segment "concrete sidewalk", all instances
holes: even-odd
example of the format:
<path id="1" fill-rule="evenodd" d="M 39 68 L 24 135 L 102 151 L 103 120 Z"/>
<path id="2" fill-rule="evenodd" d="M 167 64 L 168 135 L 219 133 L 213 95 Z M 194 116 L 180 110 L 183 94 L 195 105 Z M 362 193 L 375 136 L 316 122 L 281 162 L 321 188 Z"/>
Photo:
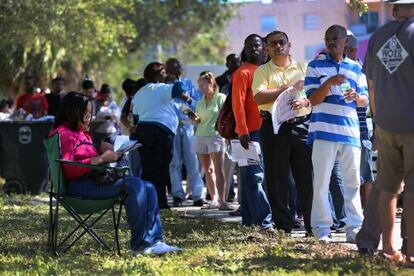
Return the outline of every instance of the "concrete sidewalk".
<path id="1" fill-rule="evenodd" d="M 233 216 L 229 215 L 229 211 L 220 211 L 217 209 L 204 209 L 200 207 L 194 207 L 191 200 L 187 200 L 183 202 L 183 207 L 172 207 L 171 210 L 178 212 L 187 217 L 204 217 L 214 219 L 225 222 L 237 223 L 241 224 L 241 216 Z M 346 243 L 346 238 L 345 233 L 339 233 L 332 230 L 332 237 L 335 243 L 341 243 L 345 245 L 352 250 L 358 250 L 355 244 Z M 398 215 L 396 225 L 397 248 L 401 248 L 402 244 L 402 240 L 400 237 L 400 229 L 401 217 L 402 216 Z M 306 232 L 303 226 L 299 229 L 294 229 L 291 234 L 292 238 L 297 238 L 297 239 L 305 237 Z M 169 197 L 169 202 L 170 206 L 173 206 L 172 201 L 172 197 Z M 233 204 L 234 209 L 236 209 L 240 206 L 237 204 Z M 382 247 L 382 243 L 380 243 L 379 248 L 381 251 Z"/>

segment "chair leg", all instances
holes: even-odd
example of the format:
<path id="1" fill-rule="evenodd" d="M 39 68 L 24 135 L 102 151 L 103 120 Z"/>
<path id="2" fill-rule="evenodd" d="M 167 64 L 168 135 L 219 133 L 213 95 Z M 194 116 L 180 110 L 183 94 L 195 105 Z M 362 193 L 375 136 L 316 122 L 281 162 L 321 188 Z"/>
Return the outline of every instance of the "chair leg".
<path id="1" fill-rule="evenodd" d="M 73 210 L 69 207 L 67 209 L 68 211 L 71 215 L 78 223 L 79 224 L 76 230 L 72 232 L 68 235 L 70 236 L 64 239 L 66 240 L 71 236 L 73 235 L 75 231 L 80 227 L 81 227 L 85 230 L 77 236 L 65 249 L 63 252 L 65 252 L 72 247 L 74 243 L 75 243 L 86 233 L 87 233 L 98 243 L 109 251 L 111 251 L 111 250 L 106 244 L 96 233 L 93 229 L 93 225 L 101 219 L 111 208 L 112 207 L 110 207 L 100 214 L 92 223 L 88 225 L 85 220 L 81 217 Z M 58 246 L 60 246 L 64 243 L 62 243 Z M 86 217 L 89 218 L 90 216 Z"/>
<path id="2" fill-rule="evenodd" d="M 53 250 L 52 250 L 55 255 L 57 256 L 59 255 L 58 248 L 58 241 L 59 223 L 59 198 L 56 198 L 56 205 L 53 223 L 52 229 L 53 229 Z"/>
<path id="3" fill-rule="evenodd" d="M 49 208 L 49 216 L 48 233 L 48 244 L 49 248 L 53 248 L 53 241 L 52 243 L 53 238 L 52 238 L 54 234 L 53 227 L 53 210 L 52 201 L 53 197 L 51 192 L 50 191 Z"/>
<path id="4" fill-rule="evenodd" d="M 115 214 L 115 210 L 113 205 L 112 208 L 112 213 L 114 226 L 115 234 L 115 241 L 118 254 L 118 255 L 122 255 L 120 253 L 119 236 L 119 227 L 121 214 L 122 208 L 122 201 L 120 202 L 119 211 L 116 219 Z"/>

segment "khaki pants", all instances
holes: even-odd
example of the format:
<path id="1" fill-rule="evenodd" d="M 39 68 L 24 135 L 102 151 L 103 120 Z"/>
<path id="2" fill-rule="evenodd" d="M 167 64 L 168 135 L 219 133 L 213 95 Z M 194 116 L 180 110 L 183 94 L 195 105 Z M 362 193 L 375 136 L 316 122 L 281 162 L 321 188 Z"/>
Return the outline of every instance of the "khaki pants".
<path id="1" fill-rule="evenodd" d="M 377 126 L 376 131 L 376 136 L 378 147 L 378 153 L 381 160 L 381 167 L 378 171 L 377 181 L 379 189 L 392 193 L 398 193 L 401 188 L 402 181 L 404 180 L 405 184 L 405 193 L 414 193 L 414 133 L 391 133 Z"/>

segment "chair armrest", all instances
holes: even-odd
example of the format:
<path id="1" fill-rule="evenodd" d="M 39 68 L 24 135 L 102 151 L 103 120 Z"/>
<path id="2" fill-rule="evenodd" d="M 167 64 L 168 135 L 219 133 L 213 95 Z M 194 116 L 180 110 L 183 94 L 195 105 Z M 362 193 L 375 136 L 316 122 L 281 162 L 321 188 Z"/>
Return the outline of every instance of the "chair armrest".
<path id="1" fill-rule="evenodd" d="M 56 161 L 61 163 L 78 167 L 88 168 L 93 170 L 97 170 L 100 171 L 105 170 L 106 166 L 103 166 L 106 164 L 95 165 L 82 163 L 80 162 L 69 160 L 60 159 L 56 159 Z"/>
<path id="2" fill-rule="evenodd" d="M 56 159 L 56 161 L 65 164 L 80 167 L 92 169 L 93 170 L 102 171 L 106 170 L 107 171 L 114 171 L 122 173 L 124 173 L 129 170 L 129 167 L 125 166 L 118 167 L 114 167 L 108 166 L 108 163 L 104 163 L 97 165 L 87 164 L 75 161 L 60 159 Z"/>

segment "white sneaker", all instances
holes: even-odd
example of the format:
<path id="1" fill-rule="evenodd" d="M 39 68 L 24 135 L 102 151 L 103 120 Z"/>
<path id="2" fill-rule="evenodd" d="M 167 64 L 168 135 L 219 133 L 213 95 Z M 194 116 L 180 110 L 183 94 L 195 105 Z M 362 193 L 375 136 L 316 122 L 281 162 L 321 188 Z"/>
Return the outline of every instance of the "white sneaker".
<path id="1" fill-rule="evenodd" d="M 351 243 L 355 244 L 356 242 L 356 236 L 360 229 L 361 228 L 353 228 L 355 229 L 350 229 L 346 231 L 346 241 L 347 243 Z"/>
<path id="2" fill-rule="evenodd" d="M 137 257 L 141 256 L 141 252 L 139 251 L 131 250 L 130 253 L 132 257 Z"/>
<path id="3" fill-rule="evenodd" d="M 145 249 L 143 251 L 144 254 L 149 254 L 160 255 L 171 252 L 177 252 L 182 251 L 182 249 L 174 246 L 171 246 L 161 241 L 160 241 Z"/>
<path id="4" fill-rule="evenodd" d="M 320 237 L 317 237 L 318 241 L 321 243 L 327 244 L 332 242 L 334 240 L 328 235 L 324 235 Z"/>

